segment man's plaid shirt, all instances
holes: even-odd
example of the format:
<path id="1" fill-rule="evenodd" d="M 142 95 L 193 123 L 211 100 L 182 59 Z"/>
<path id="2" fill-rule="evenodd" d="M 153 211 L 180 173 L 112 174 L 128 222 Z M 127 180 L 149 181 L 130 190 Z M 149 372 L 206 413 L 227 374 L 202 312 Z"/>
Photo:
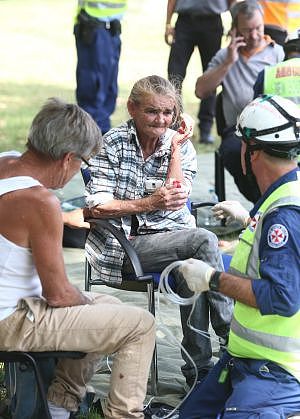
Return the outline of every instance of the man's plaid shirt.
<path id="1" fill-rule="evenodd" d="M 87 201 L 97 195 L 97 201 L 100 205 L 111 199 L 126 200 L 140 199 L 146 195 L 145 188 L 145 178 L 155 178 L 165 182 L 170 160 L 171 139 L 176 132 L 170 129 L 160 138 L 160 145 L 154 154 L 144 160 L 133 121 L 129 121 L 109 131 L 104 137 L 104 145 L 99 155 L 90 160 L 91 166 L 91 178 L 86 188 L 86 195 Z M 124 257 L 124 252 L 118 242 L 110 233 L 94 229 L 89 233 L 86 245 L 87 257 L 92 267 L 103 281 L 119 283 L 122 281 L 121 270 Z M 137 234 L 149 234 L 157 232 L 168 231 L 195 227 L 195 220 L 186 206 L 178 211 L 170 211 L 156 210 L 151 212 L 137 214 L 136 218 L 138 222 Z M 181 147 L 181 163 L 186 185 L 191 189 L 192 181 L 196 174 L 197 166 L 196 153 L 192 143 L 188 140 Z M 131 215 L 108 220 L 123 231 L 128 239 L 130 235 L 132 220 Z"/>

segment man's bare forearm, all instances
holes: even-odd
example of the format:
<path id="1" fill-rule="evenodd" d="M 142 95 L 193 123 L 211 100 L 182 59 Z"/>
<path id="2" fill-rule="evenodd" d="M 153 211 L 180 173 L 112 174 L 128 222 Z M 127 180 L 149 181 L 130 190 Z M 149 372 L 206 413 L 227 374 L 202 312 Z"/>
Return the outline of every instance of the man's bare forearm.
<path id="1" fill-rule="evenodd" d="M 168 0 L 167 9 L 166 23 L 167 25 L 171 24 L 171 20 L 175 9 L 175 6 L 176 0 Z"/>
<path id="2" fill-rule="evenodd" d="M 242 278 L 229 274 L 225 272 L 222 272 L 220 279 L 219 291 L 225 295 L 234 299 L 244 304 L 252 307 L 257 308 L 256 299 L 252 289 L 251 279 Z"/>
<path id="3" fill-rule="evenodd" d="M 203 99 L 214 93 L 216 89 L 222 82 L 232 64 L 227 63 L 223 63 L 216 68 L 206 71 L 203 75 L 198 78 L 196 83 L 195 94 L 198 98 Z"/>

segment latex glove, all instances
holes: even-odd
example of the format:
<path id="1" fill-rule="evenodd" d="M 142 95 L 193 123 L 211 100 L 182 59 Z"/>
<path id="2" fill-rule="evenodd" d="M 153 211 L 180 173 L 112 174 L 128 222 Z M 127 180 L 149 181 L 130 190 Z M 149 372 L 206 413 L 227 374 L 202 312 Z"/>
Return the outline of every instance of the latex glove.
<path id="1" fill-rule="evenodd" d="M 237 201 L 223 201 L 218 203 L 212 208 L 215 218 L 222 219 L 226 218 L 226 225 L 236 221 L 240 222 L 245 228 L 247 226 L 249 218 L 249 212 Z"/>
<path id="2" fill-rule="evenodd" d="M 184 277 L 190 290 L 196 293 L 201 293 L 209 290 L 209 283 L 211 276 L 215 269 L 210 266 L 206 263 L 200 260 L 191 258 L 182 262 L 182 264 L 179 268 L 179 272 L 180 271 Z"/>

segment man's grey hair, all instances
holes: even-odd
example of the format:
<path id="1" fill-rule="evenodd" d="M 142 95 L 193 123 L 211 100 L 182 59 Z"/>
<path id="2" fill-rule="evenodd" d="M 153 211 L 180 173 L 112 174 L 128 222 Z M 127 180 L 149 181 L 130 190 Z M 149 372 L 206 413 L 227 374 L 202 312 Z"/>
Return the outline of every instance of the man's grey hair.
<path id="1" fill-rule="evenodd" d="M 245 16 L 247 20 L 252 18 L 254 14 L 257 9 L 263 16 L 263 10 L 260 4 L 255 0 L 245 0 L 243 1 L 235 2 L 231 8 L 230 7 L 230 11 L 232 19 L 232 28 L 237 28 L 238 22 L 238 17 L 241 15 L 245 15 Z"/>
<path id="2" fill-rule="evenodd" d="M 91 116 L 77 105 L 67 103 L 58 98 L 49 98 L 35 117 L 32 122 L 29 133 L 27 143 L 27 147 L 50 157 L 55 160 L 62 158 L 66 153 L 71 152 L 77 156 L 82 157 L 87 159 L 96 154 L 100 151 L 102 144 L 102 137 L 101 130 Z"/>
<path id="3" fill-rule="evenodd" d="M 136 82 L 133 87 L 130 93 L 128 100 L 135 104 L 139 104 L 148 96 L 157 95 L 161 95 L 166 97 L 170 99 L 174 102 L 174 113 L 173 122 L 175 123 L 179 117 L 182 109 L 181 96 L 178 88 L 176 88 L 175 84 L 164 78 L 160 76 L 155 75 L 151 75 L 141 79 Z"/>

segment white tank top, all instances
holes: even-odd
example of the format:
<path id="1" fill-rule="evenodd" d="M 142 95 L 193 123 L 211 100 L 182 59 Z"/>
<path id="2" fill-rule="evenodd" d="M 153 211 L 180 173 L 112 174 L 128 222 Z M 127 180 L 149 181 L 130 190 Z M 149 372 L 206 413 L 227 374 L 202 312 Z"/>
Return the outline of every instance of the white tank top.
<path id="1" fill-rule="evenodd" d="M 33 262 L 31 249 L 19 246 L 5 238 L 0 233 L 0 321 L 7 317 L 15 311 L 19 300 L 27 297 L 34 296 L 41 297 L 42 293 L 41 283 Z M 0 179 L 0 196 L 13 191 L 28 188 L 35 186 L 41 185 L 38 181 L 30 177 L 24 176 L 19 176 L 6 179 Z"/>

